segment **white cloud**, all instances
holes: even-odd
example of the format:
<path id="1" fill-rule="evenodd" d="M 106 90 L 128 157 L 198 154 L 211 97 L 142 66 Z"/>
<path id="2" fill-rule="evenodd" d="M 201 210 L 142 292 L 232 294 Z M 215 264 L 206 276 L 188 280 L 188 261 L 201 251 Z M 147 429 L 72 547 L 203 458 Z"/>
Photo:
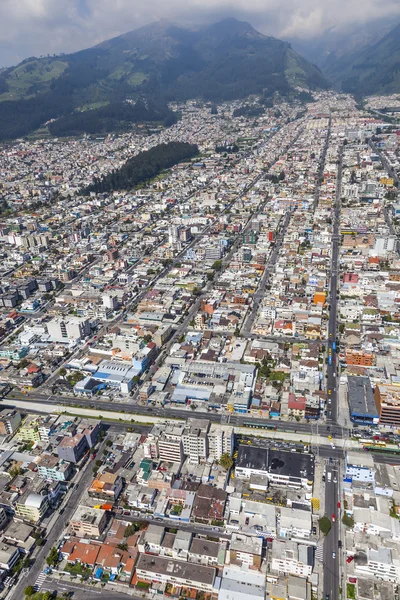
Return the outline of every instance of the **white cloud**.
<path id="1" fill-rule="evenodd" d="M 247 20 L 264 33 L 285 39 L 296 37 L 304 38 L 320 35 L 326 30 L 334 29 L 338 31 L 385 16 L 400 19 L 400 6 L 398 0 L 363 0 L 361 9 L 359 0 L 71 0 L 0 0 L 0 65 L 18 62 L 27 56 L 72 51 L 87 47 L 106 39 L 161 18 L 167 18 L 177 22 L 194 24 L 234 15 L 240 19 Z"/>

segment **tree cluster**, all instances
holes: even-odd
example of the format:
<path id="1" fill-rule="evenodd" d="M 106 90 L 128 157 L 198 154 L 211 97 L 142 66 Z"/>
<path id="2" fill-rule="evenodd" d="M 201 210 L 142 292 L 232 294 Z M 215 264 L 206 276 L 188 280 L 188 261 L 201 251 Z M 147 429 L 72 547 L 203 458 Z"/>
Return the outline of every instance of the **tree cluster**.
<path id="1" fill-rule="evenodd" d="M 184 142 L 171 142 L 157 145 L 149 150 L 141 152 L 129 160 L 119 170 L 114 170 L 101 178 L 95 178 L 92 184 L 82 190 L 82 194 L 87 195 L 91 192 L 100 193 L 111 192 L 117 190 L 130 189 L 155 177 L 165 169 L 170 168 L 181 161 L 194 157 L 198 153 L 198 149 L 197 145 Z"/>

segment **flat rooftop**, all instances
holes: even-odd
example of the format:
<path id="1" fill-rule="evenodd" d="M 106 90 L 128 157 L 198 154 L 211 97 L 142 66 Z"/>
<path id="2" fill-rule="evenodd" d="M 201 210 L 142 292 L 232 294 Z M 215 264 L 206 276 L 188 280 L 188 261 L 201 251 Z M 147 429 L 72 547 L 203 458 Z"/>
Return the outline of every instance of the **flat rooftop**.
<path id="1" fill-rule="evenodd" d="M 249 445 L 239 445 L 238 456 L 236 463 L 236 468 L 252 469 L 296 479 L 301 478 L 305 478 L 309 481 L 314 481 L 314 457 L 307 453 L 292 452 L 284 450 L 267 448 Z"/>
<path id="2" fill-rule="evenodd" d="M 188 563 L 177 560 L 144 554 L 140 554 L 135 569 L 147 571 L 150 573 L 160 574 L 172 578 L 172 577 L 205 584 L 213 585 L 216 572 L 214 568 L 204 566 L 193 563 Z"/>
<path id="3" fill-rule="evenodd" d="M 367 416 L 370 418 L 378 418 L 379 416 L 376 406 L 372 388 L 369 377 L 347 376 L 348 388 L 348 401 L 351 415 Z"/>

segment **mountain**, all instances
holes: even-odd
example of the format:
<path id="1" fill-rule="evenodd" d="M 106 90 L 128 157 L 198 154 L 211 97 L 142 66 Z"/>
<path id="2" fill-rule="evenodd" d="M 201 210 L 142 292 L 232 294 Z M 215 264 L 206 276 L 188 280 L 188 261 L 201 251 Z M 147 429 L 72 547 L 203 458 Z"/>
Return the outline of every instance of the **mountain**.
<path id="1" fill-rule="evenodd" d="M 330 27 L 323 31 L 318 35 L 301 39 L 297 38 L 289 39 L 294 49 L 301 55 L 311 62 L 316 64 L 323 72 L 328 72 L 333 64 L 342 57 L 346 57 L 362 50 L 368 46 L 376 43 L 393 28 L 393 23 L 386 17 L 355 25 L 349 25 L 344 28 Z"/>
<path id="2" fill-rule="evenodd" d="M 380 93 L 387 94 L 400 92 L 400 23 L 376 42 L 342 56 L 332 57 L 330 62 L 325 67 L 325 75 L 343 91 L 362 96 Z"/>
<path id="3" fill-rule="evenodd" d="M 311 89 L 329 87 L 319 69 L 297 54 L 288 43 L 261 34 L 248 24 L 234 19 L 226 19 L 218 23 L 193 30 L 179 27 L 163 20 L 106 41 L 94 47 L 68 55 L 26 59 L 16 67 L 0 71 L 0 140 L 25 135 L 43 125 L 46 121 L 87 109 L 98 110 L 108 104 L 121 102 L 126 99 L 151 98 L 161 102 L 199 97 L 212 101 L 228 100 L 262 92 L 269 96 L 278 91 L 285 95 L 297 85 Z"/>

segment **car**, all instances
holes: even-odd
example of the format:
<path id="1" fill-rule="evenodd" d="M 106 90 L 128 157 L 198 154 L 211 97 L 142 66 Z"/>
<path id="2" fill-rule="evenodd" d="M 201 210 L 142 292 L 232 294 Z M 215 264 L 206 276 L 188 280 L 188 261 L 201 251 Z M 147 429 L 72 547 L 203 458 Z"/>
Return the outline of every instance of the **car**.
<path id="1" fill-rule="evenodd" d="M 333 480 L 334 483 L 337 483 L 337 477 L 335 476 Z"/>
<path id="2" fill-rule="evenodd" d="M 315 535 L 317 534 L 317 530 L 316 526 L 313 526 L 312 529 L 312 534 Z"/>
<path id="3" fill-rule="evenodd" d="M 337 522 L 336 521 L 336 515 L 334 514 L 333 513 L 331 518 L 333 523 Z"/>
<path id="4" fill-rule="evenodd" d="M 328 593 L 327 595 L 326 593 L 325 600 L 329 600 L 330 597 Z"/>
<path id="5" fill-rule="evenodd" d="M 336 558 L 336 554 L 334 550 L 332 553 L 332 558 L 335 559 Z"/>
<path id="6" fill-rule="evenodd" d="M 354 560 L 354 556 L 350 556 L 346 559 L 346 563 L 349 564 Z"/>
<path id="7" fill-rule="evenodd" d="M 332 393 L 330 389 L 328 391 L 328 395 L 332 395 L 330 394 Z"/>
<path id="8" fill-rule="evenodd" d="M 342 541 L 340 540 L 338 540 L 338 548 L 341 549 L 342 547 Z"/>
<path id="9" fill-rule="evenodd" d="M 248 525 L 249 523 L 249 517 L 246 517 L 245 521 L 245 525 Z"/>

